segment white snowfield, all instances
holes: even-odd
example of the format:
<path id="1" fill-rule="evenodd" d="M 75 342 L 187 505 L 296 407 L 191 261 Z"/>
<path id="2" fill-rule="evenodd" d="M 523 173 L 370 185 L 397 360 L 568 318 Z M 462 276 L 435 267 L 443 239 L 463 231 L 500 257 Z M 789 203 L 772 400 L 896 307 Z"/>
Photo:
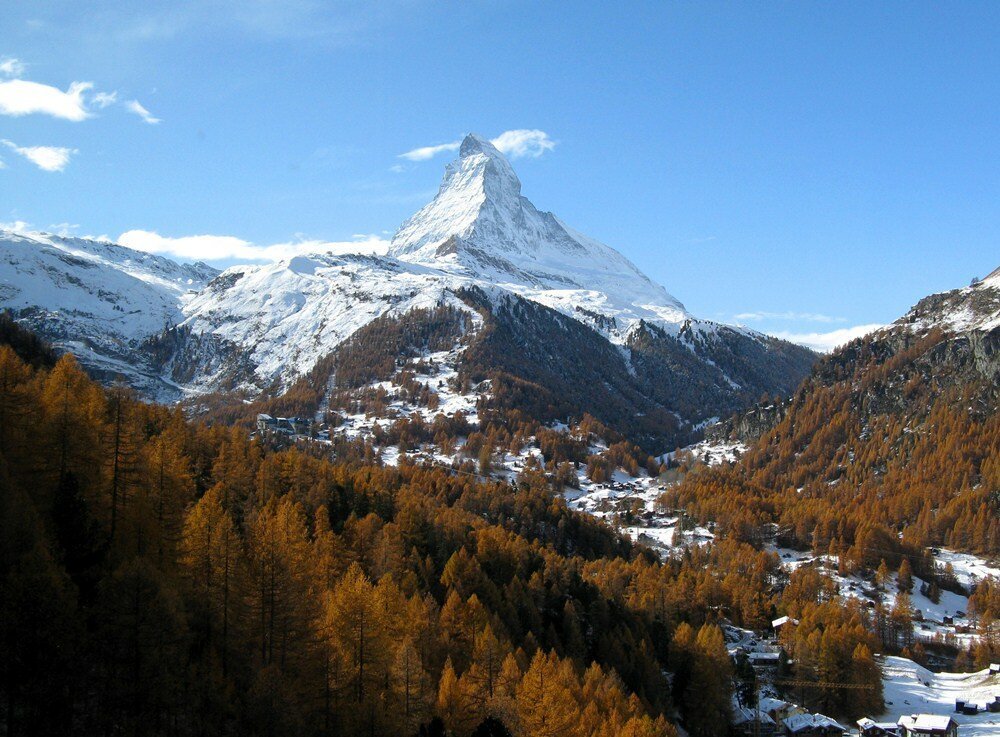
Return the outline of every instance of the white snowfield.
<path id="1" fill-rule="evenodd" d="M 987 669 L 972 673 L 935 673 L 906 658 L 887 655 L 882 661 L 884 698 L 887 710 L 881 715 L 872 715 L 878 722 L 895 721 L 900 717 L 924 714 L 953 718 L 959 725 L 959 737 L 995 737 L 1000 734 L 1000 714 L 980 710 L 975 716 L 955 713 L 956 700 L 984 705 L 1000 694 L 1000 675 Z"/>
<path id="2" fill-rule="evenodd" d="M 120 356 L 138 341 L 184 320 L 183 306 L 197 290 L 202 289 L 219 271 L 204 264 L 181 265 L 162 257 L 130 249 L 107 242 L 37 233 L 28 234 L 0 230 L 0 308 L 17 311 L 27 309 L 35 311 L 37 320 L 68 337 L 86 335 L 95 348 Z"/>
<path id="3" fill-rule="evenodd" d="M 448 166 L 436 197 L 401 226 L 384 254 L 320 254 L 293 257 L 270 264 L 232 267 L 221 274 L 202 264 L 180 266 L 168 259 L 100 241 L 0 231 L 0 309 L 13 308 L 63 348 L 79 349 L 85 361 L 115 371 L 137 365 L 129 351 L 175 324 L 203 339 L 192 380 L 180 389 L 197 392 L 217 388 L 233 356 L 246 357 L 254 375 L 245 388 L 251 391 L 275 384 L 287 386 L 359 329 L 380 316 L 447 304 L 471 311 L 455 294 L 472 286 L 484 290 L 494 303 L 515 294 L 549 307 L 592 328 L 613 343 L 622 345 L 641 322 L 656 326 L 693 349 L 700 337 L 713 337 L 721 325 L 693 318 L 680 302 L 618 252 L 570 228 L 553 214 L 537 210 L 521 193 L 521 184 L 506 158 L 489 142 L 472 134 L 463 141 L 458 158 Z M 1000 274 L 994 273 L 980 284 L 959 293 L 979 295 L 1000 285 Z M 970 305 L 970 299 L 957 299 L 952 324 L 966 324 L 956 315 Z M 731 328 L 762 342 L 766 337 L 744 328 Z M 999 320 L 1000 307 L 981 323 L 990 326 Z M 164 377 L 151 377 L 169 389 L 171 382 Z"/>

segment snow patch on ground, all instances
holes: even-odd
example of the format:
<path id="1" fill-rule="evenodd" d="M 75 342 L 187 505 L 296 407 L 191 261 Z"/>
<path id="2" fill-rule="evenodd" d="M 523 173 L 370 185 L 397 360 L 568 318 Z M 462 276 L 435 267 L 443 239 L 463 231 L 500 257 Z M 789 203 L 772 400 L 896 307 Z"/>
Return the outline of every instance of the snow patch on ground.
<path id="1" fill-rule="evenodd" d="M 975 715 L 955 714 L 955 700 L 963 700 L 982 705 L 1000 695 L 1000 675 L 992 673 L 988 669 L 969 674 L 941 672 L 935 673 L 906 658 L 888 656 L 882 659 L 884 697 L 887 710 L 881 715 L 873 717 L 877 721 L 896 721 L 899 716 L 923 713 L 948 716 L 958 722 L 960 737 L 983 737 L 1000 735 L 1000 713 L 980 712 Z"/>

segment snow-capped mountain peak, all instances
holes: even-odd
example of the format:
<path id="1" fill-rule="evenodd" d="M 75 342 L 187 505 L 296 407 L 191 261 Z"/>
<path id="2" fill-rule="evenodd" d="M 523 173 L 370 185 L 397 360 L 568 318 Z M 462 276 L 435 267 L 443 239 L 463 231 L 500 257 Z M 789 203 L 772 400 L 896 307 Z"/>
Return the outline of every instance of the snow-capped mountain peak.
<path id="1" fill-rule="evenodd" d="M 461 143 L 459 158 L 448 165 L 437 194 L 433 200 L 403 224 L 392 240 L 388 254 L 404 260 L 438 262 L 456 254 L 456 249 L 448 247 L 450 238 L 468 238 L 482 219 L 494 220 L 503 210 L 508 217 L 520 209 L 521 183 L 506 158 L 489 141 L 471 133 Z"/>
<path id="2" fill-rule="evenodd" d="M 433 200 L 404 223 L 391 241 L 389 255 L 402 261 L 419 264 L 459 276 L 500 285 L 571 314 L 582 310 L 620 319 L 622 329 L 642 319 L 650 322 L 680 324 L 691 318 L 681 303 L 615 250 L 572 229 L 550 212 L 539 211 L 521 192 L 521 183 L 506 157 L 487 139 L 471 134 L 462 141 L 458 158 L 447 166 L 439 191 Z"/>

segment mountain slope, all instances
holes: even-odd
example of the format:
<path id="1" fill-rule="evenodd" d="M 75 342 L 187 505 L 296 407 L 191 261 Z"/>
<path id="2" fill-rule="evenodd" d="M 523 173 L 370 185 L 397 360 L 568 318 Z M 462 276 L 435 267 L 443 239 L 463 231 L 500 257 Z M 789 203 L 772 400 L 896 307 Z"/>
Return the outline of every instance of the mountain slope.
<path id="1" fill-rule="evenodd" d="M 992 555 L 1000 548 L 1000 306 L 1000 274 L 995 273 L 970 287 L 925 297 L 895 323 L 851 343 L 821 361 L 785 407 L 754 410 L 727 423 L 711 434 L 749 441 L 744 433 L 763 433 L 735 466 L 696 474 L 680 495 L 679 503 L 696 499 L 702 513 L 733 527 L 779 522 L 788 543 L 825 553 L 830 546 L 849 553 L 848 558 L 864 565 L 877 565 L 881 556 L 898 561 L 899 552 L 943 544 Z"/>
<path id="2" fill-rule="evenodd" d="M 162 257 L 129 249 L 108 242 L 43 234 L 26 234 L 0 230 L 0 307 L 9 310 L 19 320 L 52 341 L 60 350 L 72 350 L 93 372 L 109 376 L 120 373 L 155 396 L 163 389 L 141 360 L 140 345 L 145 339 L 183 321 L 182 305 L 219 272 L 203 264 L 181 265 Z"/>

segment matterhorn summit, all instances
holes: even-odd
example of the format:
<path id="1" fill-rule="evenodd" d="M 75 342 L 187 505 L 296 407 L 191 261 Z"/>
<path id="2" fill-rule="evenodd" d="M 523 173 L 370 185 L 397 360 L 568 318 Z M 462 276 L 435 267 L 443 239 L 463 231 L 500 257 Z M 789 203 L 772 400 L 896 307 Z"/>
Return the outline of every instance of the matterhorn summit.
<path id="1" fill-rule="evenodd" d="M 616 320 L 621 335 L 636 321 L 679 324 L 691 318 L 681 303 L 649 278 L 619 252 L 570 228 L 551 213 L 539 211 L 521 192 L 521 183 L 506 157 L 486 139 L 470 133 L 462 142 L 458 159 L 448 165 L 436 198 L 403 224 L 390 243 L 389 255 L 404 261 L 503 286 L 569 314 L 585 310 Z"/>

